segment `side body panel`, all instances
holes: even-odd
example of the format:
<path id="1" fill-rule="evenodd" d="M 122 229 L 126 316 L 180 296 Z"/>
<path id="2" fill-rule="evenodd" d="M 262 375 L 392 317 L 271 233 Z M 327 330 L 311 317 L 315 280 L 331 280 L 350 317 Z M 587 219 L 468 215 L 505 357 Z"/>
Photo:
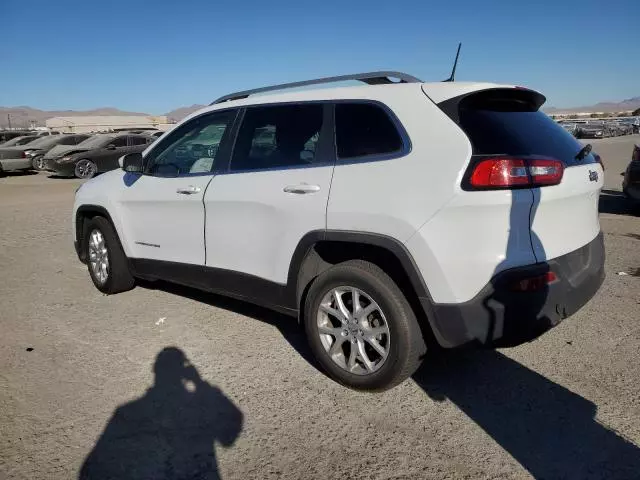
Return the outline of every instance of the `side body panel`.
<path id="1" fill-rule="evenodd" d="M 326 228 L 326 211 L 332 174 L 334 166 L 329 166 L 262 171 L 218 175 L 213 179 L 205 197 L 207 265 L 212 267 L 232 270 L 259 277 L 282 284 L 286 284 L 289 267 L 295 248 L 307 232 Z M 305 194 L 288 193 L 284 191 L 285 187 L 305 184 L 319 186 L 319 191 Z"/>

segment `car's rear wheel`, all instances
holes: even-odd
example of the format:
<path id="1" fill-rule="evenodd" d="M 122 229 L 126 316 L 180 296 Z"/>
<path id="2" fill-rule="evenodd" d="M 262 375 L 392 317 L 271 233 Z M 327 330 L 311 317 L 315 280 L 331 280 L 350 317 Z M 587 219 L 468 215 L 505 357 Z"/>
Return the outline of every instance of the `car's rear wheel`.
<path id="1" fill-rule="evenodd" d="M 74 173 L 77 178 L 88 179 L 94 177 L 97 173 L 97 168 L 96 164 L 92 161 L 87 159 L 82 159 L 77 162 L 75 166 Z"/>
<path id="2" fill-rule="evenodd" d="M 129 269 L 127 260 L 116 233 L 110 222 L 102 217 L 93 217 L 87 224 L 83 235 L 88 269 L 94 285 L 103 293 L 112 294 L 130 290 L 136 282 Z"/>
<path id="3" fill-rule="evenodd" d="M 422 356 L 426 351 L 426 346 L 414 312 L 399 288 L 390 277 L 374 264 L 359 260 L 353 260 L 336 265 L 319 276 L 312 284 L 306 298 L 304 310 L 304 324 L 310 346 L 319 363 L 332 378 L 344 385 L 355 389 L 379 391 L 393 387 L 409 377 L 420 365 Z"/>
<path id="4" fill-rule="evenodd" d="M 44 155 L 38 155 L 33 158 L 32 163 L 34 169 L 38 171 L 44 171 L 46 168 L 46 163 L 47 163 L 44 158 Z"/>

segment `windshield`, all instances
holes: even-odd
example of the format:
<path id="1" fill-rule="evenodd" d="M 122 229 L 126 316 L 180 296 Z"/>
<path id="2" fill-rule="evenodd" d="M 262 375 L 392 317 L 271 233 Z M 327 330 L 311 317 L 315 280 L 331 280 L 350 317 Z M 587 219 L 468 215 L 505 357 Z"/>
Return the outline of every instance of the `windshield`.
<path id="1" fill-rule="evenodd" d="M 46 137 L 41 137 L 29 143 L 28 144 L 29 147 L 38 148 L 43 148 L 48 146 L 54 143 L 58 140 L 58 137 L 44 136 Z"/>
<path id="2" fill-rule="evenodd" d="M 100 147 L 108 141 L 114 138 L 110 135 L 95 135 L 83 141 L 76 146 L 79 148 L 85 148 L 92 149 Z"/>

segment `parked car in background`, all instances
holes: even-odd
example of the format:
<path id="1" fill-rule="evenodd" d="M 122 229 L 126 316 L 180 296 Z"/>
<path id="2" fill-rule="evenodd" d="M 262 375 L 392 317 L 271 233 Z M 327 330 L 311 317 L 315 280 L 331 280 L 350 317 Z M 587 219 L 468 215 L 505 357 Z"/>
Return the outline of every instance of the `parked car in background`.
<path id="1" fill-rule="evenodd" d="M 32 135 L 31 135 L 25 136 L 19 136 L 0 144 L 0 148 L 18 146 L 25 145 L 41 137 Z"/>
<path id="2" fill-rule="evenodd" d="M 640 145 L 636 144 L 633 149 L 631 161 L 625 170 L 622 187 L 623 188 L 623 192 L 628 198 L 638 202 L 640 202 Z"/>
<path id="3" fill-rule="evenodd" d="M 582 126 L 579 133 L 579 138 L 602 138 L 609 137 L 613 136 L 613 131 L 610 125 L 602 121 L 593 121 L 595 122 L 590 122 Z"/>
<path id="4" fill-rule="evenodd" d="M 36 133 L 32 131 L 26 130 L 6 130 L 4 131 L 0 131 L 0 143 L 3 143 L 14 138 L 22 136 L 32 135 L 36 135 Z"/>
<path id="5" fill-rule="evenodd" d="M 118 159 L 125 154 L 141 152 L 156 139 L 147 135 L 135 134 L 112 133 L 113 134 L 97 134 L 79 144 L 74 148 L 57 157 L 47 159 L 46 169 L 62 176 L 74 176 L 78 178 L 91 178 L 97 174 L 119 168 Z"/>
<path id="6" fill-rule="evenodd" d="M 65 135 L 46 136 L 42 143 L 41 147 L 27 151 L 27 155 L 31 157 L 33 168 L 39 171 L 46 170 L 46 163 L 45 156 L 51 151 L 55 149 L 62 149 L 65 151 L 76 146 L 90 137 L 90 134 L 63 134 Z"/>
<path id="7" fill-rule="evenodd" d="M 633 126 L 634 120 L 632 119 L 621 119 L 623 120 L 619 120 L 615 123 L 617 123 L 623 135 L 627 135 L 635 133 L 634 132 L 634 124 Z"/>
<path id="8" fill-rule="evenodd" d="M 559 124 L 568 132 L 575 136 L 576 136 L 577 128 L 577 124 L 573 123 L 564 123 L 564 122 Z"/>
<path id="9" fill-rule="evenodd" d="M 0 165 L 3 171 L 18 170 L 28 170 L 33 168 L 33 158 L 37 156 L 45 153 L 59 143 L 67 140 L 68 136 L 60 135 L 49 135 L 45 136 L 39 136 L 34 140 L 23 145 L 6 147 L 0 148 Z"/>

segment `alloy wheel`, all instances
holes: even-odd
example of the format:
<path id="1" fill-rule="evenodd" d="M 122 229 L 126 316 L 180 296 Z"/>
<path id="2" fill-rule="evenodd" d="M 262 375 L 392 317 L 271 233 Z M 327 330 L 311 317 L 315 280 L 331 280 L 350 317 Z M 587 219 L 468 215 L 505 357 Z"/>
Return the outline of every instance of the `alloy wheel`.
<path id="1" fill-rule="evenodd" d="M 102 285 L 107 281 L 109 274 L 109 257 L 103 234 L 100 230 L 95 229 L 91 231 L 88 244 L 89 248 L 89 259 L 90 267 L 96 280 Z"/>
<path id="2" fill-rule="evenodd" d="M 387 320 L 380 306 L 365 292 L 360 289 L 350 286 L 340 286 L 331 290 L 325 295 L 320 303 L 317 313 L 317 327 L 321 342 L 325 350 L 333 362 L 348 372 L 359 375 L 368 375 L 380 369 L 388 357 L 390 346 L 390 332 Z"/>
<path id="3" fill-rule="evenodd" d="M 96 171 L 96 165 L 89 160 L 79 160 L 75 167 L 75 175 L 79 178 L 91 178 L 95 175 Z"/>

